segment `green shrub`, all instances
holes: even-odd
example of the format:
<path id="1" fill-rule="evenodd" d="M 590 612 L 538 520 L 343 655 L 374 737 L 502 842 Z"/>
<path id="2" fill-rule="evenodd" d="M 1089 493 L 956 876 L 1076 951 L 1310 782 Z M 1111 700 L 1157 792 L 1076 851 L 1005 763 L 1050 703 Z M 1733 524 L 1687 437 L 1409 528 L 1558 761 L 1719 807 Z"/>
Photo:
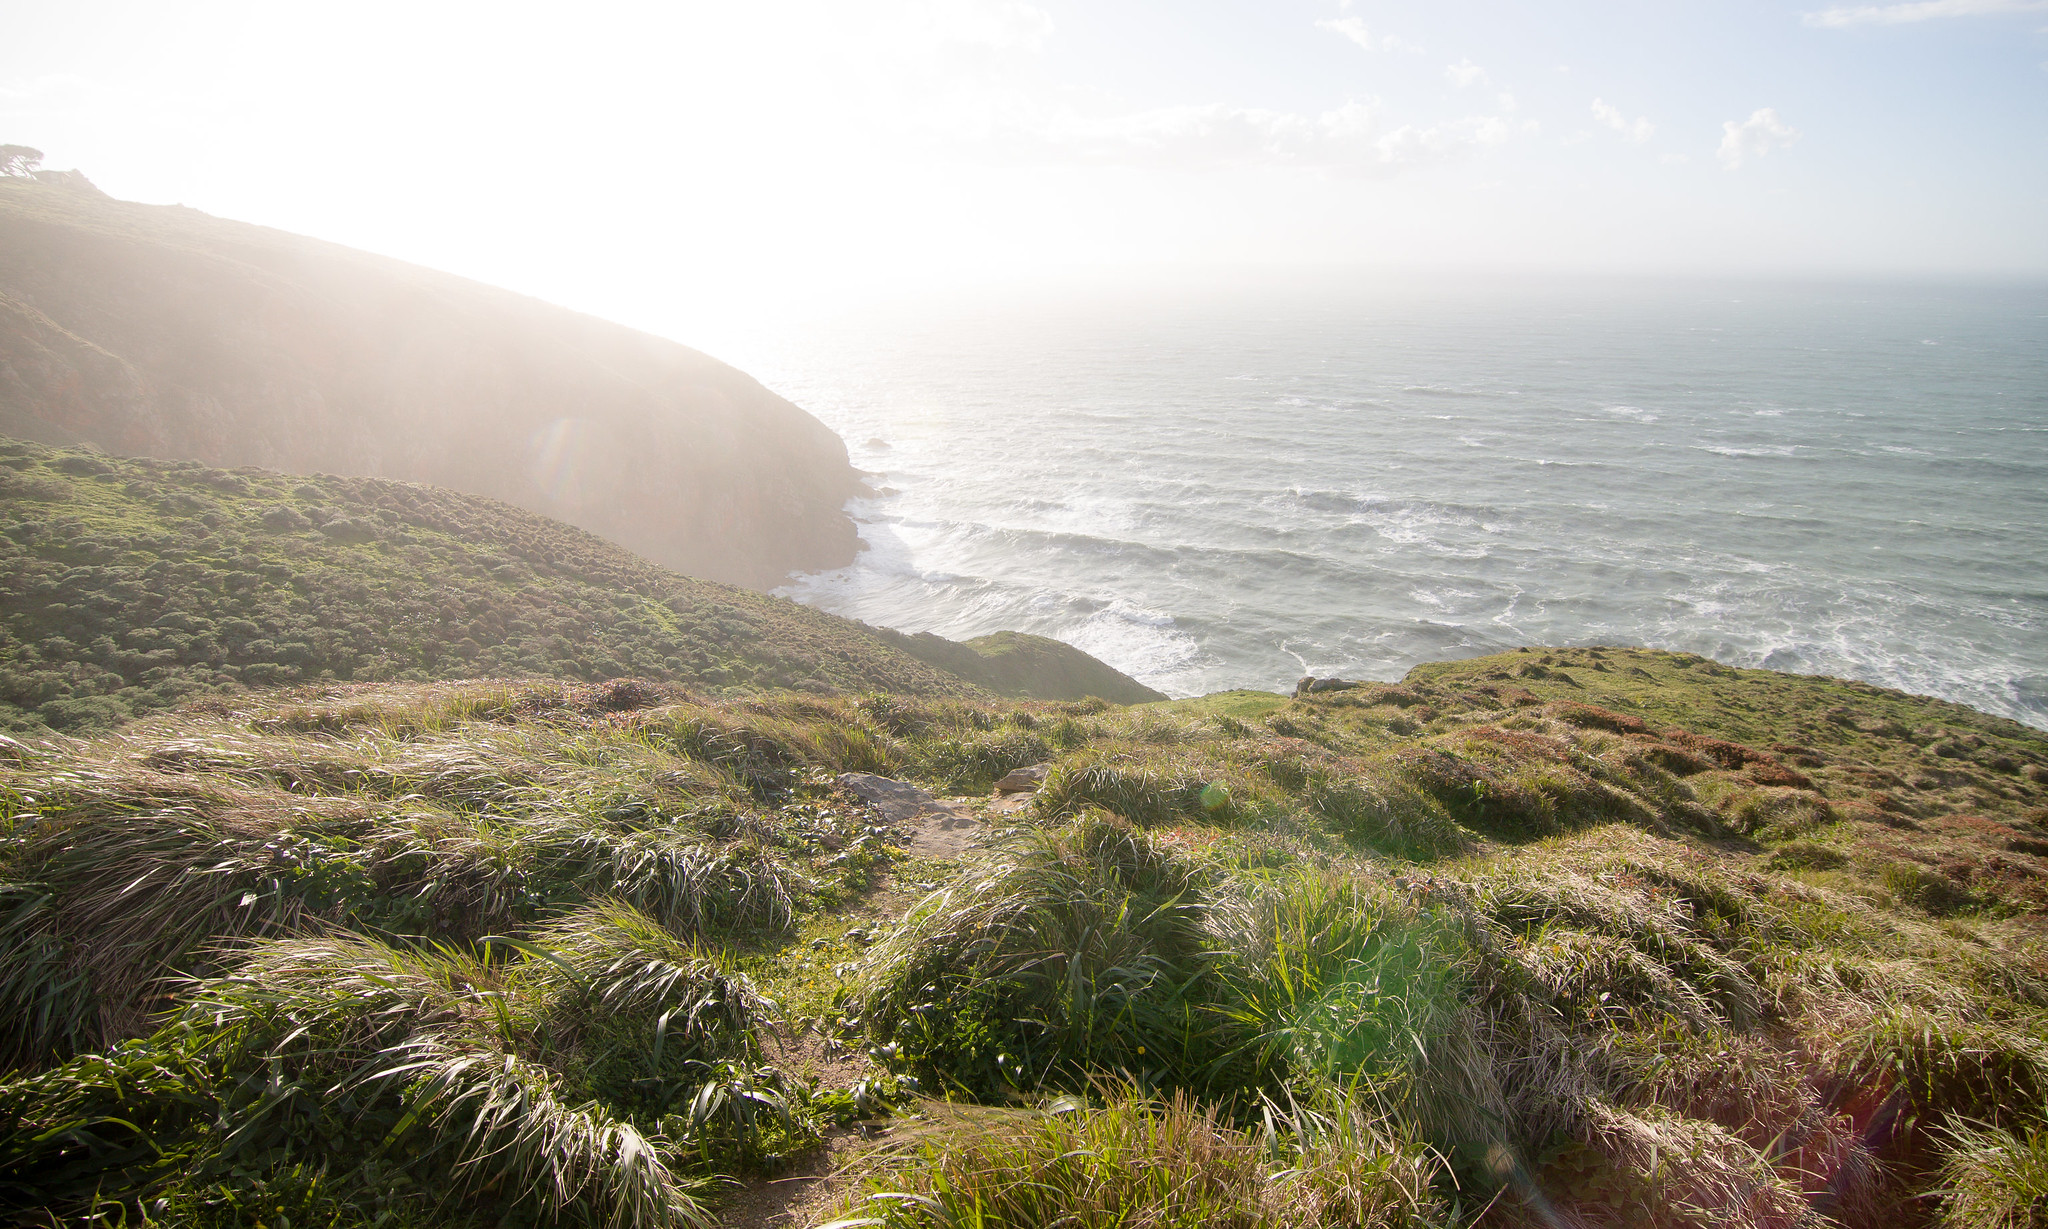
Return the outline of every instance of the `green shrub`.
<path id="1" fill-rule="evenodd" d="M 1123 823 L 1091 815 L 1059 830 L 1026 834 L 916 907 L 893 936 L 873 952 L 848 1007 L 897 1054 L 947 1085 L 987 1097 L 1045 1085 L 1084 1087 L 1097 1073 L 1124 1071 L 1156 1083 L 1184 1084 L 1201 1078 L 1214 1055 L 1213 1017 L 1201 1007 L 1208 948 L 1198 870 Z"/>

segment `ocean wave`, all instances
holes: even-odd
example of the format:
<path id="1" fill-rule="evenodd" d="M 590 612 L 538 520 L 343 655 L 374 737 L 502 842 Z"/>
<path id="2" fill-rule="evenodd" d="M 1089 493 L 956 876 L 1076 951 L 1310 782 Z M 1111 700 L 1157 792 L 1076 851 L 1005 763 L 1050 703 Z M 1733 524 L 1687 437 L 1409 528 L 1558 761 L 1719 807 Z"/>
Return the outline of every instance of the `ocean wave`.
<path id="1" fill-rule="evenodd" d="M 1494 395 L 1486 391 L 1454 388 L 1437 385 L 1409 385 L 1402 387 L 1401 392 L 1412 395 L 1453 398 L 1484 398 Z"/>
<path id="2" fill-rule="evenodd" d="M 968 635 L 1007 625 L 1080 643 L 1165 691 L 1283 685 L 1308 666 L 1358 677 L 1398 677 L 1414 662 L 1528 643 L 1639 643 L 1703 653 L 1737 664 L 1788 664 L 1932 693 L 2048 725 L 2016 696 L 2048 656 L 2048 616 L 2025 577 L 2048 555 L 2048 440 L 2031 380 L 2041 339 L 2030 318 L 1987 301 L 1968 364 L 1917 374 L 1891 363 L 1911 315 L 1834 330 L 1826 313 L 1784 315 L 1774 299 L 1744 305 L 1741 325 L 1687 338 L 1703 322 L 1693 299 L 1630 315 L 1415 319 L 1394 314 L 1288 319 L 1228 315 L 1164 333 L 1142 319 L 1093 335 L 1085 364 L 1011 361 L 1035 345 L 1028 323 L 989 346 L 962 332 L 942 347 L 888 336 L 853 347 L 844 379 L 816 375 L 794 389 L 900 492 L 854 505 L 868 549 L 849 570 L 799 580 L 787 592 L 872 622 Z M 1782 362 L 1785 336 L 1799 338 L 1800 362 Z"/>
<path id="3" fill-rule="evenodd" d="M 1732 458 L 1758 458 L 1787 459 L 1798 458 L 1803 449 L 1802 445 L 1783 445 L 1746 448 L 1722 445 L 1709 445 L 1695 444 L 1690 446 L 1694 450 Z"/>

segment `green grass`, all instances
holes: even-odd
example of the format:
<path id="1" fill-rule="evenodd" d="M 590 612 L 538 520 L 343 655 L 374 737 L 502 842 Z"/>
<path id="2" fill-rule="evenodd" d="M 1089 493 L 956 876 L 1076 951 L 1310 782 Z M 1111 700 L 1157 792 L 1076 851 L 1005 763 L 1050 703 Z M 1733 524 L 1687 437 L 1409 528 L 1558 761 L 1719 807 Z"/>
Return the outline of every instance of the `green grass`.
<path id="1" fill-rule="evenodd" d="M 934 1110 L 932 1127 L 867 1186 L 835 1225 L 977 1229 L 1031 1229 L 1052 1225 L 1107 1229 L 1138 1225 L 1163 1229 L 1252 1229 L 1277 1223 L 1324 1229 L 1372 1229 L 1449 1224 L 1450 1207 L 1432 1188 L 1433 1157 L 1385 1133 L 1384 1125 L 1350 1115 L 1322 1116 L 1298 1106 L 1275 1130 L 1239 1130 L 1187 1096 L 1155 1100 L 1126 1087 L 1111 1087 L 1098 1107 L 1070 1097 L 1044 1112 Z"/>
<path id="2" fill-rule="evenodd" d="M 594 536 L 494 500 L 393 480 L 210 469 L 195 463 L 123 458 L 0 440 L 0 589 L 8 615 L 0 625 L 0 720 L 17 729 L 99 727 L 196 697 L 297 682 L 409 680 L 545 675 L 588 681 L 627 676 L 709 692 L 783 686 L 829 691 L 975 692 L 975 687 L 890 645 L 877 631 L 778 599 L 668 572 Z"/>
<path id="3" fill-rule="evenodd" d="M 895 1224 L 1227 1224 L 1283 1216 L 1311 1224 L 1601 1223 L 1653 1208 L 1658 1224 L 1777 1224 L 1811 1206 L 1845 1224 L 2034 1214 L 2039 1099 L 2048 1093 L 2048 909 L 2038 891 L 2041 785 L 2024 771 L 1923 790 L 1878 765 L 1913 748 L 1822 749 L 1789 708 L 1785 738 L 1737 743 L 1725 724 L 1689 730 L 1559 682 L 1563 650 L 1541 675 L 1410 683 L 1295 700 L 1134 706 L 782 691 L 711 699 L 646 687 L 549 682 L 329 684 L 203 704 L 90 739 L 21 748 L 0 771 L 0 1206 L 185 1224 L 681 1224 L 725 1216 L 720 1179 L 777 1174 L 816 1148 L 831 1125 L 898 1109 L 897 1147 L 865 1156 L 842 1215 Z M 1004 770 L 1049 761 L 1046 786 L 988 848 L 956 863 L 903 858 L 902 838 L 836 787 L 839 771 L 884 771 L 941 791 L 985 791 Z M 1756 721 L 1781 681 L 1683 672 Z M 2023 766 L 2048 760 L 2041 737 L 1984 724 L 1984 741 Z M 1947 708 L 1898 698 L 1885 709 L 1947 731 Z"/>

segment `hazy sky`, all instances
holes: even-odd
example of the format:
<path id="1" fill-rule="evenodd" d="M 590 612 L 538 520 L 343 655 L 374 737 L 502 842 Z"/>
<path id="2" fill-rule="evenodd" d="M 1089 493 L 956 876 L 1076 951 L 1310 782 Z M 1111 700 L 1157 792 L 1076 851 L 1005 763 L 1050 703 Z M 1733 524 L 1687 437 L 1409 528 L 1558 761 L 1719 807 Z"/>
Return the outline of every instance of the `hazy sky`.
<path id="1" fill-rule="evenodd" d="M 1706 272 L 1944 272 L 2048 275 L 2048 0 L 1959 0 L 1831 5 L 1742 0 L 1468 3 L 937 0 L 546 5 L 218 3 L 0 0 L 0 140 L 33 145 L 124 199 L 184 203 L 445 268 L 681 336 L 721 311 L 753 312 L 886 286 L 1168 266 L 1372 264 Z"/>

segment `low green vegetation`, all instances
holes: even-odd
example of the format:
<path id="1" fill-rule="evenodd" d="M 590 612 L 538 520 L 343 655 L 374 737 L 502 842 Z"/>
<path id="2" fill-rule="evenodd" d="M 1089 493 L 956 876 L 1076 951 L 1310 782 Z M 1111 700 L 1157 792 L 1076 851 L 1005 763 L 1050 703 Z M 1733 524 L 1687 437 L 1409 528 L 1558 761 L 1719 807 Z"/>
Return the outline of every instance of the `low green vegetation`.
<path id="1" fill-rule="evenodd" d="M 851 1226 L 967 1226 L 2024 1225 L 2041 1222 L 2048 1080 L 2048 738 L 2025 728 L 1893 692 L 1816 706 L 1864 690 L 1628 650 L 1554 650 L 1427 668 L 1403 683 L 1291 699 L 1247 693 L 1143 706 L 782 692 L 712 698 L 643 683 L 330 683 L 190 708 L 85 740 L 14 746 L 0 777 L 0 1208 L 24 1223 L 389 1226 L 766 1224 L 762 1193 L 833 1140 L 847 1165 L 805 1214 Z M 915 832 L 888 824 L 840 785 L 839 772 L 874 772 L 972 798 L 1029 763 L 1050 769 L 1022 809 L 982 802 L 985 844 L 953 861 L 910 857 Z"/>
<path id="2" fill-rule="evenodd" d="M 1035 667 L 957 675 L 925 661 L 941 648 L 973 669 L 983 654 L 934 636 L 904 637 L 746 590 L 676 575 L 572 527 L 487 499 L 401 481 L 237 470 L 0 441 L 0 725 L 0 729 L 84 731 L 195 699 L 296 683 L 537 676 L 592 680 L 630 676 L 716 695 L 783 687 L 820 693 L 997 694 L 1145 699 L 1155 695 L 1078 650 L 1023 636 Z"/>
<path id="3" fill-rule="evenodd" d="M 979 684 L 994 694 L 1018 698 L 1075 699 L 1094 696 L 1113 703 L 1140 703 L 1166 700 L 1164 694 L 1145 686 L 1087 654 L 1055 640 L 1006 630 L 957 643 L 930 633 L 906 634 L 884 629 L 882 635 L 887 642 L 932 665 Z"/>

